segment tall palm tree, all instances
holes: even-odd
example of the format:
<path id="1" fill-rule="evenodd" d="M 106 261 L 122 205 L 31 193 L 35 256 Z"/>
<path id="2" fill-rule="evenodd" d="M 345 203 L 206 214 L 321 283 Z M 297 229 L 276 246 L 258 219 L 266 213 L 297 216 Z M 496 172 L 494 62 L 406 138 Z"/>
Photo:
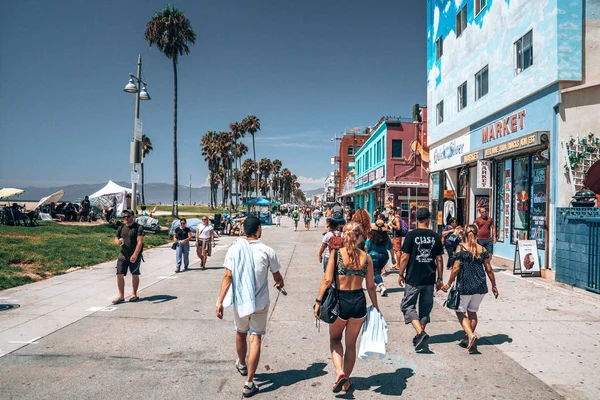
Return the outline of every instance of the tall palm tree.
<path id="1" fill-rule="evenodd" d="M 214 131 L 209 131 L 202 137 L 201 141 L 202 155 L 208 164 L 211 196 L 211 208 L 214 208 L 216 204 L 216 197 L 219 181 L 218 177 L 217 177 L 220 166 L 220 152 L 218 134 Z"/>
<path id="2" fill-rule="evenodd" d="M 190 50 L 189 45 L 195 43 L 196 35 L 192 28 L 189 20 L 186 16 L 173 6 L 168 6 L 160 12 L 155 14 L 146 26 L 145 33 L 145 39 L 151 47 L 155 44 L 159 51 L 172 61 L 174 82 L 174 112 L 173 135 L 173 154 L 174 170 L 173 193 L 173 201 L 172 216 L 178 216 L 178 172 L 177 149 L 177 101 L 178 97 L 177 92 L 177 65 L 180 56 L 189 54 Z"/>
<path id="3" fill-rule="evenodd" d="M 142 136 L 142 160 L 141 169 L 142 177 L 141 175 L 142 197 L 142 204 L 145 204 L 145 199 L 144 186 L 145 182 L 144 175 L 144 163 L 143 161 L 150 153 L 153 149 L 153 145 L 149 137 L 147 137 L 144 133 Z"/>
<path id="4" fill-rule="evenodd" d="M 253 158 L 255 165 L 256 163 L 255 139 L 255 133 L 261 129 L 260 122 L 259 118 L 251 114 L 249 114 L 242 122 L 242 124 L 244 131 L 249 133 L 252 135 L 253 153 Z M 256 181 L 256 197 L 258 197 L 258 179 L 257 175 L 255 179 Z"/>
<path id="5" fill-rule="evenodd" d="M 272 189 L 274 193 L 273 197 L 277 198 L 278 196 L 279 175 L 282 167 L 282 163 L 279 159 L 275 159 L 272 163 L 272 168 L 271 173 L 273 177 L 272 176 L 271 189 Z"/>
<path id="6" fill-rule="evenodd" d="M 242 123 L 236 122 L 229 124 L 230 131 L 233 137 L 233 153 L 234 151 L 233 160 L 234 166 L 237 168 L 241 168 L 240 159 L 237 155 L 237 141 L 242 138 L 245 133 L 241 124 Z M 239 200 L 239 196 L 236 196 L 236 203 L 235 208 L 237 209 L 238 204 Z M 236 178 L 236 194 L 238 191 L 239 183 Z"/>
<path id="7" fill-rule="evenodd" d="M 269 187 L 268 181 L 271 173 L 272 167 L 272 162 L 269 158 L 264 157 L 260 161 L 258 166 L 260 175 L 259 181 L 262 181 L 264 178 L 264 186 L 261 182 L 260 185 L 263 189 L 261 191 L 263 196 L 267 196 L 267 192 Z"/>

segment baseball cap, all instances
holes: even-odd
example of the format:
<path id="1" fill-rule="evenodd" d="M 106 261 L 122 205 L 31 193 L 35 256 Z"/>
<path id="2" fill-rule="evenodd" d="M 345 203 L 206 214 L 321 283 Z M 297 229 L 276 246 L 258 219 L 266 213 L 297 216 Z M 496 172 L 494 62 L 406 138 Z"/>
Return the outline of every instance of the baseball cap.
<path id="1" fill-rule="evenodd" d="M 127 213 L 131 215 L 134 215 L 133 211 L 129 209 L 125 209 L 124 211 L 123 209 L 123 214 Z"/>
<path id="2" fill-rule="evenodd" d="M 430 218 L 431 216 L 429 209 L 425 208 L 419 208 L 416 213 L 416 216 L 417 220 L 422 221 Z"/>

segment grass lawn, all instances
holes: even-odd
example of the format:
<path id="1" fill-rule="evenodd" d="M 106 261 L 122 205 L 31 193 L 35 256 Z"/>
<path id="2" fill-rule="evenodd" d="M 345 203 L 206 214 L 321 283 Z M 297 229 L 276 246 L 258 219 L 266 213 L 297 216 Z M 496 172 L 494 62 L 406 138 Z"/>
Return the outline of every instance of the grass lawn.
<path id="1" fill-rule="evenodd" d="M 120 249 L 112 243 L 116 229 L 108 224 L 87 226 L 62 225 L 54 222 L 42 222 L 36 227 L 28 227 L 0 225 L 0 290 L 28 283 L 63 273 L 71 267 L 86 267 L 117 258 Z M 147 232 L 144 241 L 144 250 L 170 241 L 166 231 L 158 233 Z"/>

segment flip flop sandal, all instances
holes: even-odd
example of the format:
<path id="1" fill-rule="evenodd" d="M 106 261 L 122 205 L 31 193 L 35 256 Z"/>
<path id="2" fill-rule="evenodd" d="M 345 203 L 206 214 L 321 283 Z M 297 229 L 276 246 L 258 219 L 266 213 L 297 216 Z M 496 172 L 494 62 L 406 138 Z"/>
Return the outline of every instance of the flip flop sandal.
<path id="1" fill-rule="evenodd" d="M 130 296 L 129 302 L 136 302 L 140 300 L 141 299 L 137 296 L 132 296 L 131 298 Z"/>
<path id="2" fill-rule="evenodd" d="M 344 376 L 342 376 L 334 385 L 332 389 L 333 393 L 339 393 L 342 389 L 342 388 L 346 383 L 349 380 Z"/>
<path id="3" fill-rule="evenodd" d="M 116 305 L 117 304 L 123 303 L 124 301 L 124 299 L 114 299 L 113 301 L 112 299 L 112 304 Z"/>
<path id="4" fill-rule="evenodd" d="M 342 391 L 347 392 L 349 392 L 353 387 L 353 383 L 348 379 L 346 384 L 342 386 Z M 347 387 L 345 388 L 343 387 L 347 385 Z"/>

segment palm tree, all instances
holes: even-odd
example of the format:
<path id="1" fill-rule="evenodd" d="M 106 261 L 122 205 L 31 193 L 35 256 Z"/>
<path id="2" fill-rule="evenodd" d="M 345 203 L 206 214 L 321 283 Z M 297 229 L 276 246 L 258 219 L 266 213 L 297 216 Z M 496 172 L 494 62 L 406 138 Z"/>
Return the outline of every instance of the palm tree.
<path id="1" fill-rule="evenodd" d="M 273 197 L 277 198 L 278 196 L 279 174 L 281 170 L 282 166 L 282 162 L 278 159 L 274 159 L 272 163 L 272 168 L 271 172 L 272 176 L 271 187 L 274 193 Z"/>
<path id="2" fill-rule="evenodd" d="M 208 131 L 202 138 L 201 141 L 202 155 L 208 164 L 211 196 L 211 209 L 216 205 L 216 197 L 219 181 L 217 177 L 220 165 L 220 153 L 218 136 L 216 132 L 212 131 Z"/>
<path id="3" fill-rule="evenodd" d="M 153 149 L 153 145 L 149 137 L 147 137 L 144 133 L 142 136 L 142 159 L 141 170 L 142 174 L 141 178 L 142 194 L 142 204 L 145 204 L 144 183 L 145 183 L 144 176 L 144 163 L 143 161 L 147 155 L 151 154 L 150 153 Z"/>
<path id="4" fill-rule="evenodd" d="M 237 146 L 238 145 L 237 141 L 242 138 L 245 133 L 241 124 L 242 123 L 236 122 L 229 124 L 230 131 L 233 137 L 233 162 L 235 167 L 241 168 L 240 159 L 238 155 Z M 238 189 L 239 183 L 236 178 L 236 194 L 240 190 Z M 239 196 L 236 196 L 236 203 L 235 208 L 237 209 L 239 198 Z"/>
<path id="5" fill-rule="evenodd" d="M 242 174 L 241 179 L 242 185 L 242 189 L 245 193 L 247 198 L 250 193 L 251 193 L 253 188 L 252 177 L 254 175 L 257 173 L 256 163 L 251 159 L 247 158 L 242 164 Z"/>
<path id="6" fill-rule="evenodd" d="M 256 163 L 255 139 L 255 133 L 261 129 L 260 122 L 259 118 L 251 114 L 249 114 L 242 122 L 242 124 L 244 131 L 249 133 L 252 135 L 253 153 L 253 158 L 255 165 Z M 256 197 L 258 197 L 258 177 L 256 177 Z"/>
<path id="7" fill-rule="evenodd" d="M 173 154 L 174 170 L 173 193 L 173 201 L 172 216 L 178 216 L 178 172 L 177 149 L 177 64 L 180 56 L 189 54 L 190 50 L 189 45 L 195 43 L 196 35 L 192 28 L 189 20 L 186 16 L 173 6 L 168 6 L 160 12 L 155 14 L 146 26 L 145 33 L 145 39 L 151 47 L 155 44 L 159 51 L 172 61 L 174 82 L 174 112 L 173 135 Z"/>
<path id="8" fill-rule="evenodd" d="M 268 158 L 265 157 L 260 160 L 259 164 L 259 168 L 260 176 L 259 181 L 263 181 L 261 180 L 264 179 L 264 186 L 261 182 L 260 185 L 263 189 L 261 191 L 263 196 L 267 196 L 267 192 L 269 187 L 268 181 L 271 173 L 272 167 L 272 161 Z"/>

